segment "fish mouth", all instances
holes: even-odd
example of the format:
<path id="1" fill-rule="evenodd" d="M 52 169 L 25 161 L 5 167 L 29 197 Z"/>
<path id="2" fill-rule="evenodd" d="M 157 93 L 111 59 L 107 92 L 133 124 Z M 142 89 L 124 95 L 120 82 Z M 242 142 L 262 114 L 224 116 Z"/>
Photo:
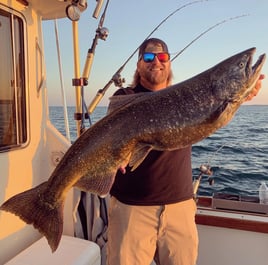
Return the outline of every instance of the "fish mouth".
<path id="1" fill-rule="evenodd" d="M 262 56 L 261 54 L 255 64 L 251 67 L 252 74 L 255 75 L 259 74 L 266 59 L 266 54 L 262 54 Z M 252 64 L 253 56 L 253 55 L 252 53 L 251 59 L 249 61 L 250 65 Z"/>
<path id="2" fill-rule="evenodd" d="M 250 54 L 249 59 L 247 65 L 248 72 L 248 76 L 251 80 L 252 78 L 254 83 L 258 77 L 259 78 L 260 73 L 266 59 L 266 55 L 265 53 L 261 55 L 260 55 L 258 59 L 254 65 L 252 65 L 253 60 L 253 56 L 256 51 L 256 48 L 252 48 L 248 51 L 250 51 Z"/>
<path id="3" fill-rule="evenodd" d="M 247 95 L 248 96 L 255 86 L 258 79 L 259 79 L 261 72 L 261 70 L 264 64 L 266 59 L 266 55 L 265 53 L 261 55 L 260 55 L 258 59 L 254 65 L 252 65 L 253 60 L 253 56 L 256 51 L 256 48 L 252 48 L 248 50 L 249 54 L 249 58 L 247 64 L 246 71 L 246 75 L 248 80 L 247 83 L 248 83 L 247 88 L 243 94 L 244 94 L 244 99 Z"/>

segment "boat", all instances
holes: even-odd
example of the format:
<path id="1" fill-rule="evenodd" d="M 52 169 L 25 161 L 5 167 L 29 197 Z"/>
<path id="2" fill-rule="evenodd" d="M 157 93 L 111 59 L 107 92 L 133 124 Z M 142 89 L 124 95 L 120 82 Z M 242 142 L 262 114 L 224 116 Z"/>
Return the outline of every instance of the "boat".
<path id="1" fill-rule="evenodd" d="M 67 17 L 71 20 L 73 32 L 74 59 L 74 81 L 76 101 L 77 137 L 81 132 L 81 116 L 84 115 L 81 103 L 81 82 L 85 82 L 90 69 L 91 60 L 86 65 L 82 80 L 76 62 L 76 54 L 78 38 L 77 29 L 79 17 L 86 10 L 87 2 L 82 0 L 69 1 L 51 0 L 42 1 L 38 0 L 0 0 L 0 32 L 1 36 L 0 63 L 1 72 L 0 77 L 0 163 L 1 167 L 0 190 L 0 204 L 13 195 L 33 187 L 46 180 L 71 144 L 69 137 L 63 136 L 52 124 L 49 117 L 45 65 L 44 42 L 42 30 L 42 20 L 53 20 Z M 196 196 L 197 208 L 196 221 L 198 229 L 200 242 L 199 247 L 198 265 L 258 265 L 267 264 L 268 228 L 268 216 L 267 205 L 260 204 L 257 198 L 242 198 L 238 196 L 227 194 L 215 194 L 211 197 Z M 63 237 L 58 250 L 52 254 L 46 241 L 37 230 L 21 221 L 18 217 L 0 210 L 0 264 L 17 265 L 28 264 L 40 265 L 49 263 L 53 264 L 78 265 L 82 264 L 97 265 L 101 264 L 101 251 L 103 246 L 94 237 L 83 238 L 83 225 L 79 223 L 79 216 L 75 215 L 80 204 L 80 194 L 73 189 L 68 195 L 66 202 L 64 214 L 64 226 Z M 96 18 L 104 1 L 98 0 L 94 14 Z M 89 107 L 90 113 L 99 102 L 100 93 Z M 102 28 L 100 34 L 105 38 L 107 30 Z M 93 205 L 100 207 L 98 199 Z"/>

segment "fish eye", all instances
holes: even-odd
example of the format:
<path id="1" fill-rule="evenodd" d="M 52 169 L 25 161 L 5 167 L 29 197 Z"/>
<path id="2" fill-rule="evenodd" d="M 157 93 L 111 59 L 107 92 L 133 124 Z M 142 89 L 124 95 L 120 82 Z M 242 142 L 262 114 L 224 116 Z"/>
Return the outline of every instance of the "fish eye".
<path id="1" fill-rule="evenodd" d="M 245 64 L 242 62 L 240 62 L 239 65 L 240 68 L 243 68 Z"/>

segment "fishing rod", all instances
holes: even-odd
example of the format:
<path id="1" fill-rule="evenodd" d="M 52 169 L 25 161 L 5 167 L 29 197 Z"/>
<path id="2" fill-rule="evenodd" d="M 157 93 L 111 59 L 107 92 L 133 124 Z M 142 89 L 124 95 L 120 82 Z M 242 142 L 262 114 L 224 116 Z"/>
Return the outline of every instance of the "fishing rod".
<path id="1" fill-rule="evenodd" d="M 201 180 L 203 175 L 207 175 L 208 177 L 209 186 L 214 184 L 214 178 L 212 177 L 213 173 L 213 172 L 210 165 L 212 160 L 216 155 L 225 145 L 223 144 L 213 153 L 210 159 L 208 159 L 207 163 L 203 164 L 200 165 L 199 170 L 200 172 L 198 176 L 193 182 L 193 188 L 194 198 L 197 199 L 197 192 L 200 185 Z"/>
<path id="2" fill-rule="evenodd" d="M 132 58 L 138 50 L 140 46 L 138 46 L 134 51 L 127 59 L 124 63 L 116 72 L 104 87 L 98 91 L 95 97 L 92 101 L 88 108 L 88 111 L 89 115 L 92 113 L 100 101 L 103 97 L 105 93 L 112 84 L 113 84 L 117 87 L 121 87 L 125 81 L 124 78 L 121 77 L 121 73 L 126 65 Z M 249 15 L 239 15 L 241 16 L 232 17 L 219 22 L 205 30 L 190 42 L 171 59 L 172 62 L 190 46 L 200 38 L 207 33 L 218 26 L 232 20 L 247 16 Z M 208 1 L 210 0 L 201 0 L 197 1 L 194 1 L 186 4 L 178 8 L 161 21 L 153 30 L 144 40 L 144 41 L 151 37 L 154 32 L 165 22 L 172 16 L 180 10 L 190 5 L 192 5 L 201 2 Z"/>
<path id="3" fill-rule="evenodd" d="M 113 84 L 117 87 L 121 87 L 125 81 L 125 79 L 121 77 L 121 73 L 126 65 L 132 58 L 138 50 L 140 46 L 138 46 L 134 51 L 127 59 L 123 64 L 115 73 L 112 77 L 104 87 L 98 91 L 96 95 L 88 107 L 88 112 L 89 116 L 93 112 L 100 101 L 103 97 L 105 93 L 112 84 Z M 144 40 L 144 41 L 150 38 L 155 31 L 172 16 L 182 9 L 187 7 L 188 6 L 192 5 L 209 0 L 197 0 L 185 4 L 181 6 L 172 12 L 160 22 Z"/>
<path id="4" fill-rule="evenodd" d="M 83 72 L 81 77 L 76 75 L 76 76 L 77 77 L 72 79 L 72 85 L 76 87 L 80 87 L 81 92 L 80 93 L 80 100 L 81 102 L 79 110 L 74 113 L 74 119 L 80 123 L 79 130 L 80 130 L 79 134 L 81 134 L 85 129 L 84 120 L 88 119 L 91 126 L 91 121 L 90 116 L 87 111 L 87 107 L 85 103 L 84 96 L 84 86 L 88 86 L 88 81 L 90 74 L 94 57 L 97 44 L 99 39 L 104 40 L 108 37 L 109 31 L 106 27 L 103 27 L 104 22 L 106 13 L 109 3 L 110 0 L 107 0 L 106 3 L 105 7 L 99 22 L 98 25 L 94 39 L 93 39 L 91 47 L 89 48 L 84 66 Z M 103 3 L 103 0 L 98 0 L 93 15 L 94 18 L 97 18 L 98 16 Z"/>
<path id="5" fill-rule="evenodd" d="M 109 32 L 109 30 L 105 27 L 103 27 L 104 22 L 106 13 L 109 3 L 110 0 L 107 0 L 104 10 L 100 19 L 96 33 L 91 46 L 88 50 L 86 61 L 84 67 L 83 73 L 81 78 L 82 83 L 84 86 L 88 85 L 88 81 L 94 57 L 97 44 L 99 39 L 104 40 L 106 40 L 108 36 Z M 95 18 L 96 14 L 96 9 L 93 15 Z"/>

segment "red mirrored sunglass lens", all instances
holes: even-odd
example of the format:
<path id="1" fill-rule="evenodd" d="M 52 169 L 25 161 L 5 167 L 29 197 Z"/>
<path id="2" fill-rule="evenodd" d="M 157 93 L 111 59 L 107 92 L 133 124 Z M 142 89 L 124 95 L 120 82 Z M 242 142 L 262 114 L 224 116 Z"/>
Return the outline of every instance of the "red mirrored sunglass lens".
<path id="1" fill-rule="evenodd" d="M 170 58 L 169 54 L 167 53 L 145 53 L 144 52 L 143 57 L 144 62 L 153 62 L 155 58 L 156 55 L 158 59 L 161 62 L 167 62 Z"/>
<path id="2" fill-rule="evenodd" d="M 169 54 L 167 53 L 160 53 L 156 54 L 159 61 L 162 62 L 167 62 L 169 59 Z"/>

